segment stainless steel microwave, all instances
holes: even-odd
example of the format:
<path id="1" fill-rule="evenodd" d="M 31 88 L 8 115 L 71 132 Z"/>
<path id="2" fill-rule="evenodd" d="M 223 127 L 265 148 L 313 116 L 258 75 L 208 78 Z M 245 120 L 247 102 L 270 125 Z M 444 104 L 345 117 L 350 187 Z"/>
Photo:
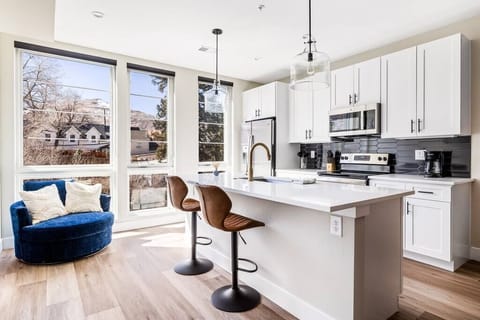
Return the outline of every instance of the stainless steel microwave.
<path id="1" fill-rule="evenodd" d="M 358 136 L 361 135 L 377 135 L 381 133 L 380 116 L 380 103 L 371 104 L 355 106 L 344 108 L 335 108 L 329 112 L 329 133 L 330 137 Z"/>

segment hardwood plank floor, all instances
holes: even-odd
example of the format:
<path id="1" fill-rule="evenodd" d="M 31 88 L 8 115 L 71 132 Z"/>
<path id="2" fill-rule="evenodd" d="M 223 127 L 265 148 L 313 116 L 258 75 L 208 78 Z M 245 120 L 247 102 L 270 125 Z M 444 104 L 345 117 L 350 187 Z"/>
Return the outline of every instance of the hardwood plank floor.
<path id="1" fill-rule="evenodd" d="M 108 248 L 97 255 L 70 263 L 45 266 L 26 265 L 16 260 L 12 249 L 0 253 L 0 319 L 75 319 L 97 320 L 162 319 L 222 319 L 235 320 L 264 319 L 296 319 L 291 315 L 264 297 L 259 307 L 246 313 L 234 314 L 219 311 L 210 304 L 210 296 L 214 289 L 229 283 L 230 275 L 218 267 L 206 274 L 190 277 L 181 276 L 172 271 L 174 264 L 188 256 L 189 252 L 183 237 L 184 228 L 183 223 L 114 234 L 114 240 Z M 480 319 L 480 263 L 471 261 L 456 272 L 451 273 L 404 259 L 404 292 L 399 298 L 400 311 L 389 320 L 471 320 Z"/>

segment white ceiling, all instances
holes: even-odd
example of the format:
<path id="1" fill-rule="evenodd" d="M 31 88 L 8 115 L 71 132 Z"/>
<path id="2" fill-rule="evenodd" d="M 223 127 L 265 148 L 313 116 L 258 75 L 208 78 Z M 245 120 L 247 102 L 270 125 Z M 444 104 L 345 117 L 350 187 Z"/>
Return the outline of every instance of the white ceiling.
<path id="1" fill-rule="evenodd" d="M 288 76 L 290 59 L 303 49 L 302 35 L 308 32 L 308 0 L 139 0 L 133 1 L 121 0 L 56 0 L 55 40 L 209 72 L 214 72 L 214 55 L 197 51 L 203 45 L 214 47 L 215 39 L 210 30 L 218 26 L 225 31 L 220 37 L 220 74 L 231 77 L 264 83 Z M 312 34 L 316 37 L 319 50 L 327 52 L 334 61 L 358 53 L 460 20 L 480 14 L 480 0 L 312 0 L 313 19 Z M 103 19 L 92 18 L 91 12 L 95 10 L 102 11 L 105 15 Z M 266 8 L 261 12 L 256 8 L 262 2 Z"/>

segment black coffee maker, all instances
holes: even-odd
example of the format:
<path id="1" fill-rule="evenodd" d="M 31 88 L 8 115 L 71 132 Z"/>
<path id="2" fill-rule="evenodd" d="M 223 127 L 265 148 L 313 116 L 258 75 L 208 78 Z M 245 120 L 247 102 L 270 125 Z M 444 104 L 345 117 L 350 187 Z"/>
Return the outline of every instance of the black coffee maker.
<path id="1" fill-rule="evenodd" d="M 452 151 L 426 151 L 425 154 L 424 177 L 451 177 L 451 163 Z"/>

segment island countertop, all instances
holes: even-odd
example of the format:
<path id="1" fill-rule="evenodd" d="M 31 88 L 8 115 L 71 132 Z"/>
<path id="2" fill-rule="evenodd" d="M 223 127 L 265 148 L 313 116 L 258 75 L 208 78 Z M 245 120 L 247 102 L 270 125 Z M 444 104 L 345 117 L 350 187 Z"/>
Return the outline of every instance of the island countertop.
<path id="1" fill-rule="evenodd" d="M 331 213 L 351 208 L 364 206 L 410 195 L 415 192 L 409 191 L 346 184 L 323 182 L 318 182 L 314 184 L 300 184 L 280 182 L 275 183 L 259 181 L 250 181 L 243 179 L 237 179 L 228 173 L 223 173 L 218 176 L 211 174 L 181 175 L 187 182 L 218 186 L 226 191 L 252 197 L 305 208 Z"/>

